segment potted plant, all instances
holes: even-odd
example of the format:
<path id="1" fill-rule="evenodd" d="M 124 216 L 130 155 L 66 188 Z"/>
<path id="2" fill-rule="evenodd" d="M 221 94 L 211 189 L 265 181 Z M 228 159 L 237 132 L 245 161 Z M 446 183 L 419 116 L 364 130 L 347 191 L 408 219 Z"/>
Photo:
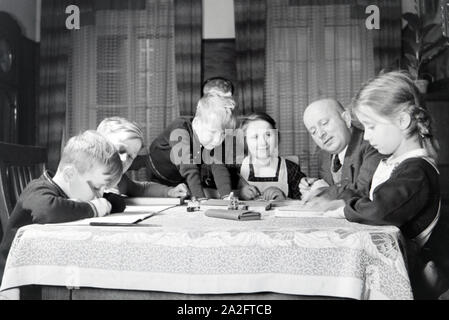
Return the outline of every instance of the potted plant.
<path id="1" fill-rule="evenodd" d="M 404 67 L 408 69 L 415 81 L 415 83 L 422 93 L 426 93 L 429 82 L 433 80 L 433 76 L 426 71 L 427 64 L 445 51 L 448 47 L 448 40 L 443 36 L 442 32 L 441 25 L 432 21 L 432 18 L 424 14 L 420 14 L 416 4 L 417 13 L 406 12 L 401 17 L 407 22 L 407 26 L 403 30 L 403 57 Z"/>

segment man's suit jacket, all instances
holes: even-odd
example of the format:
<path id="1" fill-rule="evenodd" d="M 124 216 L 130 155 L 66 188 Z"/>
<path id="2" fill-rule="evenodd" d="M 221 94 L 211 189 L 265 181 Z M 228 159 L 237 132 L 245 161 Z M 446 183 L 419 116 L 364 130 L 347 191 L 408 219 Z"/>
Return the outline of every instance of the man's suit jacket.
<path id="1" fill-rule="evenodd" d="M 319 177 L 327 182 L 330 186 L 323 195 L 327 198 L 332 199 L 339 199 L 348 200 L 355 195 L 368 195 L 370 189 L 372 177 L 381 159 L 385 157 L 377 152 L 367 141 L 363 140 L 364 131 L 353 126 L 351 138 L 345 156 L 342 168 L 341 182 L 337 184 L 334 183 L 331 171 L 332 155 L 322 149 L 319 156 L 320 162 Z"/>

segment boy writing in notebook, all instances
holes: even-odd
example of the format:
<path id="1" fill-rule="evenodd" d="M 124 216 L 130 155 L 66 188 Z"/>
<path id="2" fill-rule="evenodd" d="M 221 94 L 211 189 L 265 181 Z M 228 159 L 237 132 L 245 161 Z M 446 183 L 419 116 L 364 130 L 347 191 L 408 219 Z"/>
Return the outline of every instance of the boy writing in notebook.
<path id="1" fill-rule="evenodd" d="M 31 224 L 63 223 L 86 218 L 104 216 L 110 213 L 111 205 L 105 198 L 101 198 L 105 188 L 114 187 L 120 179 L 122 174 L 122 163 L 118 153 L 112 144 L 100 134 L 94 131 L 87 131 L 79 135 L 71 138 L 67 143 L 63 151 L 57 171 L 54 175 L 48 170 L 43 173 L 41 177 L 30 182 L 20 196 L 8 222 L 5 234 L 0 245 L 0 280 L 3 275 L 3 271 L 10 248 L 18 229 L 23 226 Z"/>

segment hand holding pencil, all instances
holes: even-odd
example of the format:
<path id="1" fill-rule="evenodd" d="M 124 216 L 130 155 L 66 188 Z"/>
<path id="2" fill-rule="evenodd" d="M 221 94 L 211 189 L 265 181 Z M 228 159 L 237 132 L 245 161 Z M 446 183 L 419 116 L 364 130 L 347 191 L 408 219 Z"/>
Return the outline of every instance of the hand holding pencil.
<path id="1" fill-rule="evenodd" d="M 248 183 L 248 181 L 239 174 L 238 175 L 240 179 L 239 182 L 240 186 L 240 198 L 244 200 L 252 200 L 261 197 L 261 193 L 259 189 L 255 186 Z"/>

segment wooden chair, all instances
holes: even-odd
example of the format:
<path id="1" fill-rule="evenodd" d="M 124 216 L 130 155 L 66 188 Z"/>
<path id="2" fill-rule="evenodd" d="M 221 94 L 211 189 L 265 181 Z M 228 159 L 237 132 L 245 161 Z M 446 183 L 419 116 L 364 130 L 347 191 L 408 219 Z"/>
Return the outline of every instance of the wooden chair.
<path id="1" fill-rule="evenodd" d="M 39 147 L 12 144 L 0 142 L 0 220 L 2 228 L 2 234 L 4 234 L 9 217 L 20 195 L 28 183 L 32 180 L 40 176 L 45 168 L 45 163 L 47 159 L 47 153 L 45 148 Z"/>

